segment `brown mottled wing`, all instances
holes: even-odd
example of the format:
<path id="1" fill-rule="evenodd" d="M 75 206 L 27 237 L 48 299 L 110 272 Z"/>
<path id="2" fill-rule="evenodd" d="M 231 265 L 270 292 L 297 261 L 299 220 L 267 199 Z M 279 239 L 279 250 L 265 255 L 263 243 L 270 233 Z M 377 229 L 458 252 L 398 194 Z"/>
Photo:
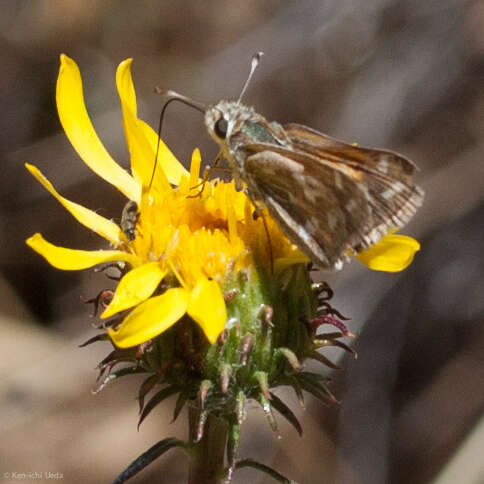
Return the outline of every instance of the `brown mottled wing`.
<path id="1" fill-rule="evenodd" d="M 422 204 L 424 193 L 414 182 L 416 167 L 411 161 L 392 151 L 359 147 L 336 140 L 305 126 L 294 124 L 288 124 L 283 127 L 291 142 L 293 149 L 339 170 L 358 181 L 363 188 L 368 194 L 374 221 L 370 238 L 375 234 L 377 239 L 393 227 L 401 227 L 409 221 L 418 207 Z"/>
<path id="2" fill-rule="evenodd" d="M 346 251 L 364 240 L 368 218 L 370 217 L 370 206 L 364 192 L 354 180 L 324 164 L 320 163 L 305 155 L 290 153 L 285 150 L 261 144 L 254 144 L 246 147 L 252 154 L 244 160 L 244 177 L 251 196 L 262 201 L 287 236 L 319 266 L 329 268 L 337 267 L 345 256 Z"/>
<path id="3" fill-rule="evenodd" d="M 376 242 L 393 228 L 403 226 L 413 215 L 423 199 L 423 191 L 414 184 L 413 178 L 416 167 L 409 160 L 393 152 L 356 147 L 330 138 L 307 127 L 293 124 L 284 127 L 291 144 L 287 147 L 264 143 L 245 145 L 244 177 L 253 196 L 263 201 L 271 213 L 291 240 L 299 246 L 314 262 L 323 267 L 335 267 L 349 249 L 359 251 Z"/>
<path id="4" fill-rule="evenodd" d="M 289 138 L 295 149 L 300 149 L 300 150 L 337 163 L 343 163 L 356 168 L 365 169 L 375 173 L 384 174 L 396 179 L 403 177 L 412 184 L 414 174 L 417 169 L 414 163 L 401 155 L 391 151 L 387 150 L 372 149 L 346 143 L 326 135 L 306 126 L 294 123 L 290 123 L 283 126 L 285 132 Z"/>

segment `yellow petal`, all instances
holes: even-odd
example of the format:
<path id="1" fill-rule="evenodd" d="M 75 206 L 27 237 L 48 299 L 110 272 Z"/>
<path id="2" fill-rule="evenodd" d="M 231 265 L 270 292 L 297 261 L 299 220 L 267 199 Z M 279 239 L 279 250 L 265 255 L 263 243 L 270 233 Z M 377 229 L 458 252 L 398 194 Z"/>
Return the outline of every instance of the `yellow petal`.
<path id="1" fill-rule="evenodd" d="M 44 257 L 52 266 L 62 270 L 80 270 L 92 267 L 98 264 L 113 261 L 124 261 L 133 266 L 139 265 L 138 259 L 133 255 L 122 251 L 112 250 L 87 251 L 70 249 L 56 246 L 46 241 L 39 232 L 26 240 L 27 245 Z"/>
<path id="2" fill-rule="evenodd" d="M 306 264 L 310 262 L 310 259 L 304 254 L 298 251 L 293 252 L 295 253 L 289 255 L 285 257 L 280 257 L 274 260 L 274 270 L 275 274 L 278 274 L 287 268 L 294 265 L 301 264 Z"/>
<path id="3" fill-rule="evenodd" d="M 219 335 L 225 327 L 227 316 L 225 302 L 219 284 L 214 280 L 202 279 L 191 292 L 190 298 L 187 309 L 187 312 L 195 321 L 201 327 L 210 343 L 214 343 Z"/>
<path id="4" fill-rule="evenodd" d="M 135 90 L 131 74 L 131 66 L 133 59 L 129 58 L 120 63 L 117 69 L 116 76 L 116 83 L 123 109 L 128 108 L 132 112 L 135 117 L 137 117 L 137 103 Z"/>
<path id="5" fill-rule="evenodd" d="M 127 309 L 139 304 L 151 296 L 167 272 L 167 271 L 161 268 L 159 262 L 150 262 L 134 269 L 128 272 L 120 281 L 116 289 L 113 299 L 100 318 L 107 318 L 119 312 Z"/>
<path id="6" fill-rule="evenodd" d="M 189 182 L 189 189 L 196 188 L 200 181 L 199 176 L 201 164 L 201 156 L 200 151 L 197 147 L 193 152 L 192 155 L 190 167 Z"/>
<path id="7" fill-rule="evenodd" d="M 123 113 L 123 123 L 127 142 L 131 157 L 131 164 L 133 172 L 140 182 L 145 187 L 149 185 L 153 173 L 156 152 L 158 147 L 158 164 L 153 182 L 154 187 L 162 190 L 166 187 L 167 181 L 173 184 L 177 184 L 182 174 L 187 172 L 162 141 L 158 144 L 158 137 L 150 127 L 137 117 L 137 108 L 135 92 L 131 74 L 131 66 L 132 60 L 128 59 L 119 65 L 116 76 L 116 81 Z"/>
<path id="8" fill-rule="evenodd" d="M 119 246 L 121 242 L 122 232 L 117 224 L 78 204 L 70 201 L 63 197 L 55 190 L 53 186 L 40 171 L 37 167 L 26 163 L 25 165 L 28 170 L 80 223 L 96 233 L 110 242 L 115 246 Z"/>
<path id="9" fill-rule="evenodd" d="M 151 298 L 137 306 L 123 321 L 118 330 L 108 329 L 108 333 L 115 345 L 121 348 L 131 347 L 142 343 L 159 335 L 175 323 L 185 314 L 188 300 L 188 292 L 182 288 L 171 288 L 161 295 Z"/>
<path id="10" fill-rule="evenodd" d="M 135 91 L 131 75 L 131 67 L 132 59 L 128 59 L 119 64 L 116 74 L 116 83 L 123 113 L 123 125 L 131 161 L 131 169 L 139 184 L 143 186 L 149 185 L 155 161 L 155 152 L 146 138 L 141 123 L 137 117 L 137 107 Z M 158 167 L 155 174 L 155 179 L 162 189 L 166 189 L 169 185 L 162 168 Z"/>
<path id="11" fill-rule="evenodd" d="M 232 244 L 234 243 L 238 236 L 237 225 L 237 221 L 235 209 L 234 205 L 231 202 L 228 196 L 226 202 L 227 212 L 227 217 L 228 227 L 229 239 Z"/>
<path id="12" fill-rule="evenodd" d="M 84 101 L 82 82 L 78 66 L 72 59 L 63 54 L 60 58 L 61 62 L 57 84 L 56 98 L 59 117 L 64 130 L 72 145 L 82 159 L 94 172 L 119 190 L 128 198 L 139 203 L 141 188 L 134 178 L 114 161 L 98 137 L 88 115 Z"/>
<path id="13" fill-rule="evenodd" d="M 408 267 L 412 261 L 416 252 L 421 249 L 419 242 L 412 238 L 404 235 L 391 234 L 384 237 L 381 241 L 356 255 L 357 259 L 368 267 L 373 270 L 389 272 L 398 272 Z"/>

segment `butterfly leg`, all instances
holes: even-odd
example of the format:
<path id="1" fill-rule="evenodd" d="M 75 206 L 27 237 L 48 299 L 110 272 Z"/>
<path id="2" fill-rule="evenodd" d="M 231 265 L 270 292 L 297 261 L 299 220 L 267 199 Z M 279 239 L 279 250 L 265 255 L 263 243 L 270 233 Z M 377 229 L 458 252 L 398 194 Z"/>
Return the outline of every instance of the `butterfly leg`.
<path id="1" fill-rule="evenodd" d="M 217 167 L 223 158 L 223 154 L 222 151 L 219 151 L 214 161 L 213 166 L 207 165 L 203 173 L 202 180 L 197 184 L 191 187 L 190 186 L 190 191 L 195 189 L 200 188 L 200 189 L 196 194 L 187 196 L 187 198 L 195 198 L 200 197 L 202 193 L 206 183 L 209 181 L 211 174 L 214 170 L 218 170 L 225 171 L 225 170 Z"/>

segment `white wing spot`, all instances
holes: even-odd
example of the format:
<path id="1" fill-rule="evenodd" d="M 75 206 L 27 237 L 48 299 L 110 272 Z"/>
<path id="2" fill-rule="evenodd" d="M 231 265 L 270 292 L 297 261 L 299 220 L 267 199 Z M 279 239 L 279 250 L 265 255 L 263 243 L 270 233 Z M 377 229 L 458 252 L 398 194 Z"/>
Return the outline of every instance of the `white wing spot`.
<path id="1" fill-rule="evenodd" d="M 387 173 L 388 172 L 389 164 L 387 155 L 382 155 L 380 161 L 377 165 L 377 169 L 381 172 L 383 173 Z"/>
<path id="2" fill-rule="evenodd" d="M 334 269 L 338 271 L 340 271 L 343 267 L 343 261 L 340 259 L 336 261 L 334 265 Z"/>
<path id="3" fill-rule="evenodd" d="M 336 188 L 340 190 L 343 190 L 343 182 L 341 174 L 337 171 L 334 172 L 335 182 Z"/>
<path id="4" fill-rule="evenodd" d="M 360 191 L 363 193 L 366 200 L 370 200 L 371 197 L 370 196 L 369 192 L 368 187 L 364 185 L 360 185 Z"/>
<path id="5" fill-rule="evenodd" d="M 390 200 L 393 196 L 394 194 L 394 190 L 391 188 L 386 188 L 381 194 L 382 198 L 386 200 Z"/>
<path id="6" fill-rule="evenodd" d="M 382 238 L 382 234 L 380 229 L 378 228 L 380 227 L 375 227 L 377 228 L 373 228 L 367 235 L 366 238 L 368 242 L 372 245 L 377 243 Z"/>
<path id="7" fill-rule="evenodd" d="M 358 206 L 357 202 L 353 199 L 352 199 L 347 203 L 346 203 L 345 207 L 349 212 L 353 212 L 354 210 L 358 208 Z"/>

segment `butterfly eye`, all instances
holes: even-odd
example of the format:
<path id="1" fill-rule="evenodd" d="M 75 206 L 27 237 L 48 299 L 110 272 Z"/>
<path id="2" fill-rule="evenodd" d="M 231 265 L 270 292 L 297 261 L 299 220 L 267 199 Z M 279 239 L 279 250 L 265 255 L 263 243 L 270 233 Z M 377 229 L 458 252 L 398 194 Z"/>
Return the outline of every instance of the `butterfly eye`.
<path id="1" fill-rule="evenodd" d="M 227 134 L 228 124 L 226 120 L 222 117 L 218 119 L 214 126 L 214 131 L 217 136 L 222 139 L 226 139 L 225 138 Z"/>

